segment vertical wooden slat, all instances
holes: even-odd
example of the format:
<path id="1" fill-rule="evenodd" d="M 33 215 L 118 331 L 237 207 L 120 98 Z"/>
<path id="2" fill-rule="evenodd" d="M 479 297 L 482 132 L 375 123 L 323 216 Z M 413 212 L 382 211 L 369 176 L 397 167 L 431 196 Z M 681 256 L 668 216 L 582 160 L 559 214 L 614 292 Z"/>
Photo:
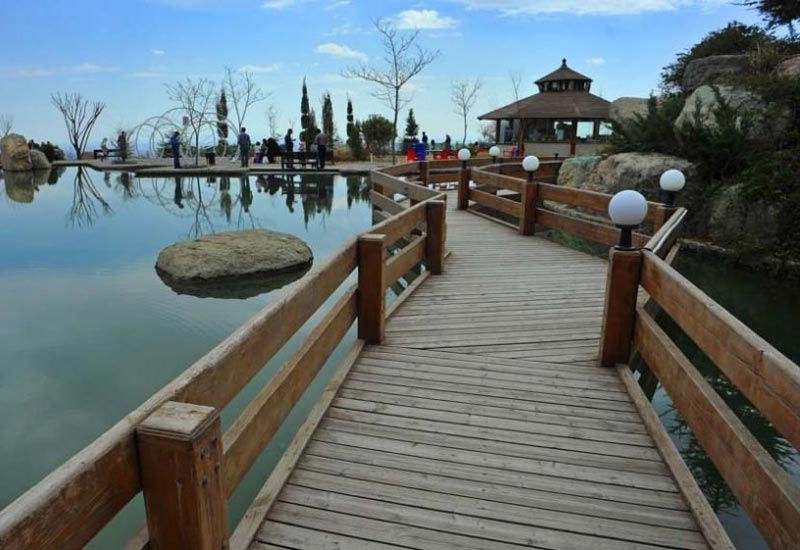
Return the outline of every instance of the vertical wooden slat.
<path id="1" fill-rule="evenodd" d="M 628 363 L 630 354 L 636 303 L 638 291 L 642 254 L 640 250 L 620 250 L 613 247 L 610 252 L 600 346 L 600 356 L 601 364 L 607 367 L 612 367 L 620 363 Z"/>
<path id="2" fill-rule="evenodd" d="M 422 185 L 427 186 L 428 182 L 428 164 L 427 160 L 419 162 L 420 179 Z"/>
<path id="3" fill-rule="evenodd" d="M 359 237 L 358 246 L 358 337 L 370 344 L 381 344 L 384 338 L 385 326 L 385 311 L 384 262 L 383 256 L 386 243 L 386 236 L 377 234 L 366 234 Z"/>
<path id="4" fill-rule="evenodd" d="M 204 550 L 219 550 L 227 547 L 227 502 L 222 479 L 222 439 L 218 412 L 212 407 L 169 401 L 160 407 L 137 428 L 137 436 L 150 546 L 154 550 L 173 548 L 192 548 Z"/>
<path id="5" fill-rule="evenodd" d="M 522 185 L 521 194 L 521 205 L 520 225 L 519 230 L 521 235 L 533 235 L 535 231 L 538 184 L 535 182 L 527 182 Z"/>
<path id="6" fill-rule="evenodd" d="M 433 274 L 441 274 L 443 269 L 444 262 L 445 240 L 445 203 L 442 201 L 428 201 L 426 204 L 427 210 L 426 214 L 427 220 L 426 255 L 426 265 L 428 270 Z"/>
<path id="7" fill-rule="evenodd" d="M 458 197 L 457 208 L 460 210 L 465 210 L 468 208 L 469 200 L 469 183 L 471 179 L 471 170 L 468 168 L 462 168 L 459 173 L 458 192 Z"/>

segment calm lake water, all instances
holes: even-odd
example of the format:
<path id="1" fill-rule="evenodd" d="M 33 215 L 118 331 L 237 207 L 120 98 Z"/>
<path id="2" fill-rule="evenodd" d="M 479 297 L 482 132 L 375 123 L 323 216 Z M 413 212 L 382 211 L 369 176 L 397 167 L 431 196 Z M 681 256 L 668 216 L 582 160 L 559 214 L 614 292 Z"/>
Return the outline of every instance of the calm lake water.
<path id="1" fill-rule="evenodd" d="M 153 267 L 159 251 L 170 243 L 214 232 L 251 228 L 273 229 L 297 235 L 310 244 L 318 264 L 347 239 L 372 225 L 366 178 L 333 176 L 221 178 L 136 178 L 124 173 L 102 173 L 72 168 L 35 182 L 15 178 L 0 180 L 0 409 L 4 421 L 0 426 L 0 509 L 123 417 L 282 292 L 278 289 L 246 299 L 203 298 L 176 294 L 159 279 Z M 800 341 L 796 336 L 800 291 L 796 284 L 784 283 L 685 254 L 680 256 L 676 268 L 796 362 L 800 362 Z M 753 548 L 766 547 L 672 407 L 669 398 L 659 388 L 654 399 L 655 406 L 737 546 Z M 799 479 L 795 453 L 726 382 L 673 326 L 670 332 L 692 356 L 715 387 L 726 390 L 726 399 L 772 454 Z M 261 485 L 327 378 L 323 372 L 230 501 L 231 526 L 236 522 Z M 120 547 L 143 523 L 142 499 L 137 499 L 94 541 L 93 548 Z M 227 426 L 309 331 L 307 325 L 224 411 L 223 427 Z M 330 372 L 354 338 L 352 332 L 323 369 Z"/>
<path id="2" fill-rule="evenodd" d="M 372 225 L 366 178 L 359 176 L 272 176 L 260 178 L 137 178 L 125 173 L 103 173 L 69 168 L 41 181 L 6 176 L 0 183 L 0 389 L 0 441 L 0 509 L 127 414 L 278 295 L 280 289 L 247 299 L 202 298 L 176 294 L 160 280 L 153 267 L 160 249 L 174 242 L 216 232 L 249 228 L 272 229 L 296 235 L 308 243 L 318 264 L 348 239 Z M 231 501 L 231 517 L 239 517 L 303 416 L 296 413 Z M 306 326 L 227 409 L 223 417 L 223 429 L 309 332 Z M 94 543 L 97 548 L 118 546 L 142 524 L 142 502 L 137 501 Z M 352 333 L 326 367 L 331 367 L 353 339 Z M 309 395 L 302 409 L 315 400 Z"/>

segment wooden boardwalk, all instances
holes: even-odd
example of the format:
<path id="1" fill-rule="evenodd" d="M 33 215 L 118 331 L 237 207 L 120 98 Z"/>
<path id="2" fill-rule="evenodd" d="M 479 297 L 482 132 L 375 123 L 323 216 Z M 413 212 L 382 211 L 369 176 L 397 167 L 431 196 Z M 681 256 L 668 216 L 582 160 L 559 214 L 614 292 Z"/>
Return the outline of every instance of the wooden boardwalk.
<path id="1" fill-rule="evenodd" d="M 519 236 L 515 231 L 465 212 L 448 211 L 448 248 L 452 253 L 443 275 L 428 278 L 387 322 L 385 346 L 367 346 L 358 357 L 251 545 L 251 549 L 302 548 L 382 549 L 387 548 L 452 549 L 583 548 L 588 549 L 707 548 L 706 541 L 616 370 L 596 366 L 607 262 L 538 238 Z"/>

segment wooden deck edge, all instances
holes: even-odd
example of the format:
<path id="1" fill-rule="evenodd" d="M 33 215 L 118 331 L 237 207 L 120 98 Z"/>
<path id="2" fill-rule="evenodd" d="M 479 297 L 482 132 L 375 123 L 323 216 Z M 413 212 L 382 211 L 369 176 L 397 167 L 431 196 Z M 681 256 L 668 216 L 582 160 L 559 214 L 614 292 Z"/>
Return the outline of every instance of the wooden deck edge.
<path id="1" fill-rule="evenodd" d="M 341 363 L 337 368 L 316 403 L 284 452 L 273 470 L 255 498 L 246 511 L 230 538 L 229 549 L 234 550 L 245 550 L 251 545 L 252 541 L 303 452 L 313 433 L 335 397 L 341 385 L 364 347 L 364 340 L 356 340 Z"/>
<path id="2" fill-rule="evenodd" d="M 646 428 L 673 477 L 676 483 L 710 548 L 717 549 L 733 550 L 735 547 L 725 531 L 716 514 L 708 502 L 682 458 L 651 404 L 633 377 L 630 367 L 626 365 L 617 365 L 616 369 Z"/>

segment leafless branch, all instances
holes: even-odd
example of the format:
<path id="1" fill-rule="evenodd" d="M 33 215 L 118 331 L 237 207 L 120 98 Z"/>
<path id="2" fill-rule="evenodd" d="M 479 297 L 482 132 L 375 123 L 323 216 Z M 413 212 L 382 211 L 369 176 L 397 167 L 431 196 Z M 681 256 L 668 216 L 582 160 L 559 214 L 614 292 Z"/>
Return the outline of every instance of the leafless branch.
<path id="1" fill-rule="evenodd" d="M 10 133 L 13 126 L 13 117 L 10 115 L 4 114 L 0 116 L 0 137 L 5 137 Z"/>
<path id="2" fill-rule="evenodd" d="M 58 93 L 51 96 L 52 104 L 62 113 L 67 131 L 69 140 L 75 151 L 78 160 L 84 151 L 93 127 L 106 106 L 104 102 L 95 102 L 91 104 L 78 93 L 70 93 L 64 94 Z"/>
<path id="3" fill-rule="evenodd" d="M 256 84 L 253 73 L 249 71 L 236 71 L 230 67 L 225 67 L 225 76 L 223 85 L 229 98 L 232 102 L 237 121 L 237 126 L 236 131 L 238 132 L 244 124 L 248 109 L 253 105 L 269 98 L 271 94 L 264 92 L 262 88 Z"/>
<path id="4" fill-rule="evenodd" d="M 468 122 L 468 117 L 477 100 L 479 91 L 481 90 L 483 83 L 479 76 L 472 80 L 457 80 L 452 83 L 451 88 L 451 98 L 454 104 L 455 113 L 461 117 L 463 122 L 464 137 L 462 143 L 466 145 Z"/>
<path id="5" fill-rule="evenodd" d="M 436 59 L 440 54 L 439 50 L 429 51 L 422 48 L 417 42 L 419 31 L 401 32 L 390 20 L 382 18 L 372 21 L 378 33 L 383 52 L 382 63 L 375 64 L 363 63 L 346 69 L 341 74 L 347 78 L 356 78 L 374 84 L 379 88 L 372 95 L 387 105 L 394 112 L 393 125 L 395 138 L 392 139 L 392 152 L 393 162 L 396 162 L 396 141 L 399 112 L 410 100 L 402 94 L 403 87 Z"/>
<path id="6" fill-rule="evenodd" d="M 179 104 L 183 111 L 189 126 L 192 130 L 195 147 L 195 164 L 199 164 L 199 140 L 202 127 L 216 120 L 215 102 L 216 92 L 216 85 L 211 81 L 204 78 L 197 80 L 187 79 L 166 86 L 169 99 Z"/>

